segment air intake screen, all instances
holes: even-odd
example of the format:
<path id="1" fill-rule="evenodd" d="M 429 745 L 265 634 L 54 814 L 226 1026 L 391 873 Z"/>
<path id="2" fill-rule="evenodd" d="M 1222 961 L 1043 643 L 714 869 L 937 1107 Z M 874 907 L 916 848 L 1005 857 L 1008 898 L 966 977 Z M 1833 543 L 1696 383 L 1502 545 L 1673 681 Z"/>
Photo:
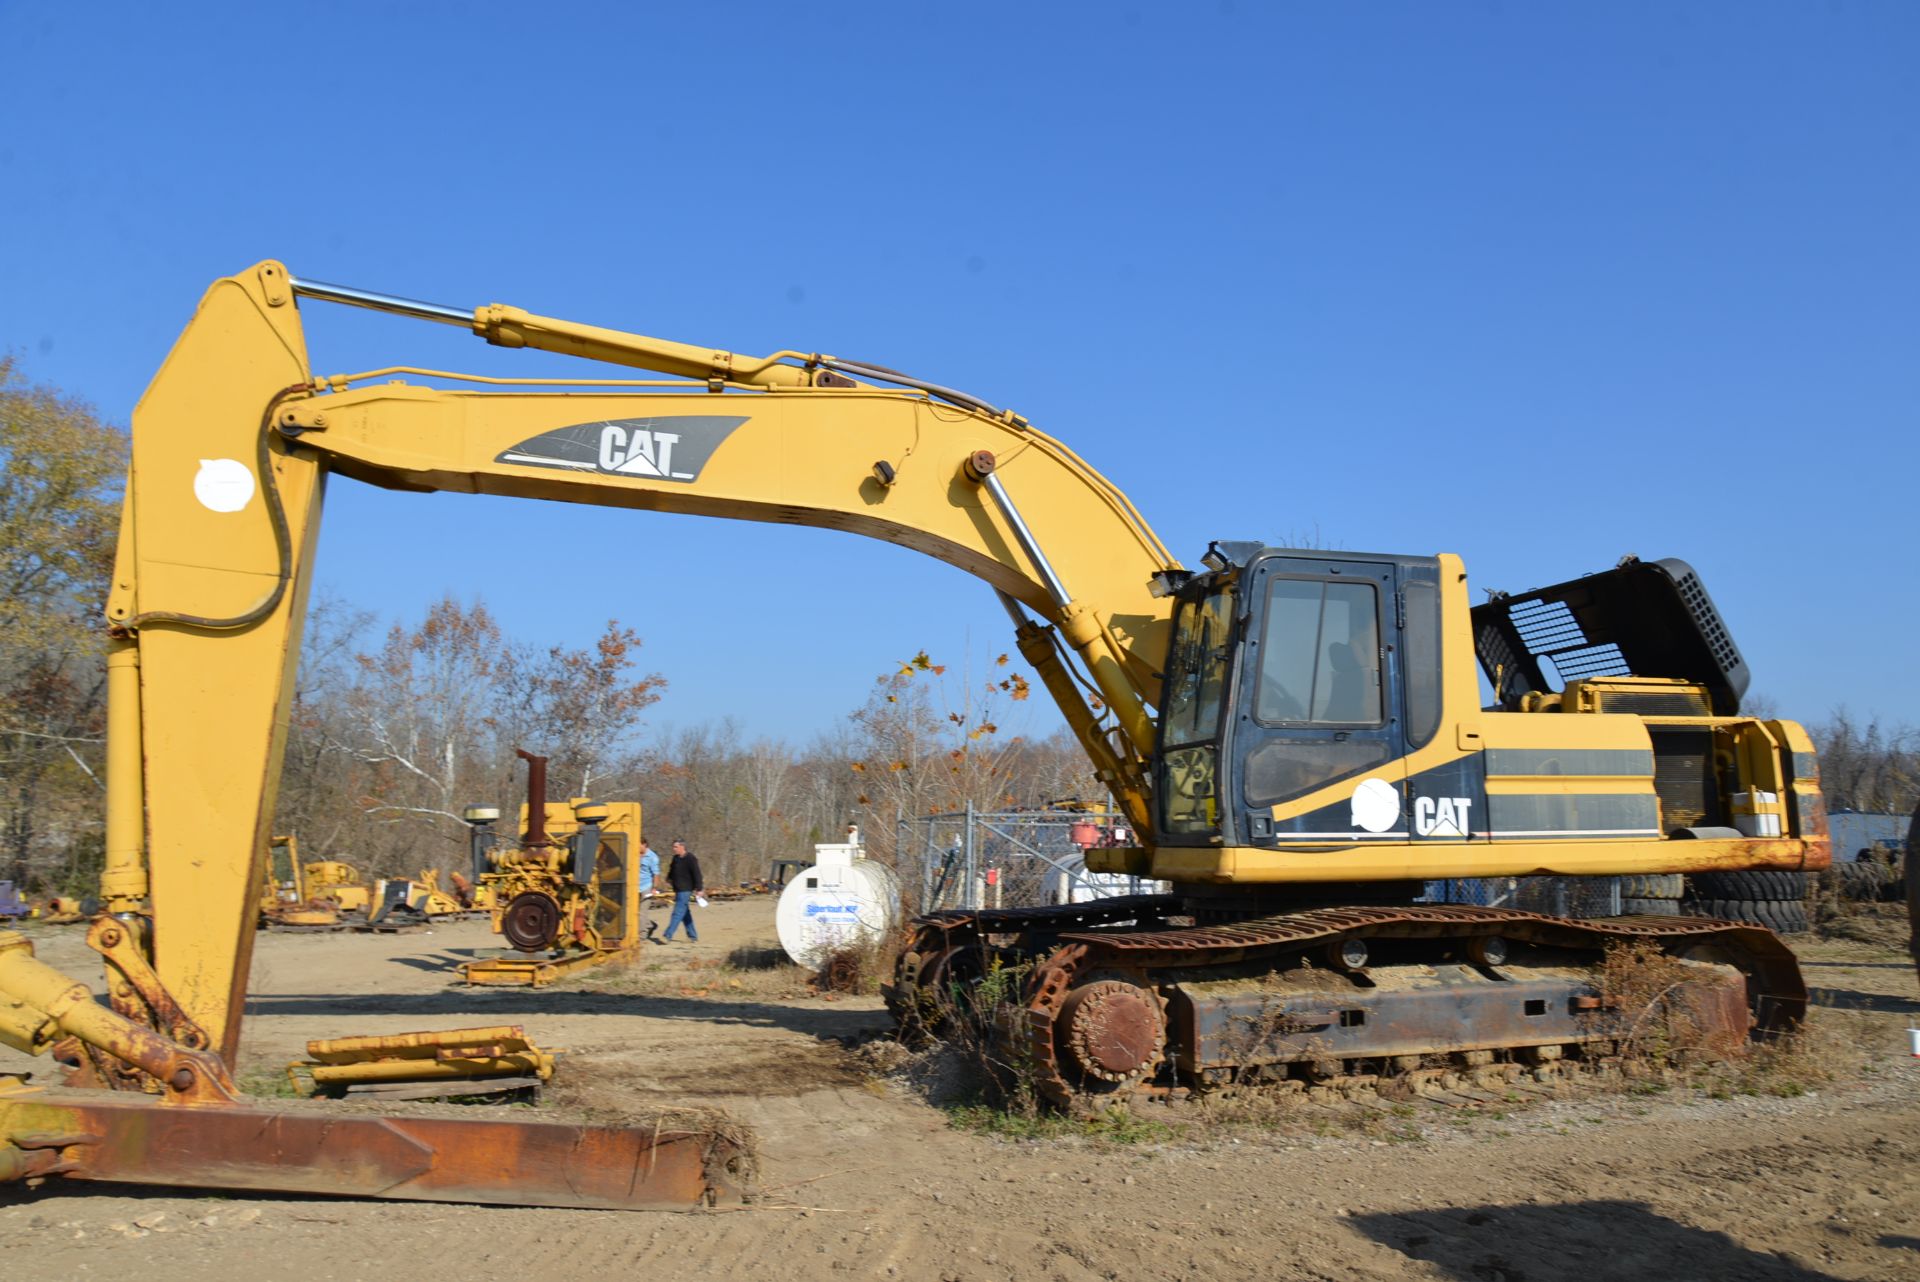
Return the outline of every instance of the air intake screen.
<path id="1" fill-rule="evenodd" d="M 1518 595 L 1500 596 L 1472 610 L 1477 652 L 1502 706 L 1513 706 L 1528 691 L 1553 692 L 1580 678 L 1629 675 L 1681 679 L 1707 686 L 1715 713 L 1734 715 L 1750 680 L 1748 669 L 1698 576 L 1686 562 L 1671 559 L 1648 563 L 1629 558 L 1614 569 Z"/>

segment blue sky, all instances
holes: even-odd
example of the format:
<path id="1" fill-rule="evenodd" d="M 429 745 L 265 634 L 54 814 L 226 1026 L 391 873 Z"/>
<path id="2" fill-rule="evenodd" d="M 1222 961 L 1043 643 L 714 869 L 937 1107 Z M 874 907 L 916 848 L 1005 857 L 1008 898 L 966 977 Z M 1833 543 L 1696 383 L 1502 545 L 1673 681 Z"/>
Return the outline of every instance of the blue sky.
<path id="1" fill-rule="evenodd" d="M 1212 538 L 1315 539 L 1351 550 L 1462 553 L 1477 587 L 1528 588 L 1639 556 L 1683 556 L 1701 570 L 1767 695 L 1785 715 L 1817 721 L 1835 706 L 1920 722 L 1914 546 L 1920 405 L 1920 8 L 1904 4 L 1363 4 L 660 6 L 388 5 L 49 5 L 0 2 L 0 75 L 10 106 L 0 152 L 0 348 L 122 423 L 208 281 L 273 256 L 301 275 L 466 306 L 488 301 L 747 353 L 795 346 L 891 365 L 1019 409 L 1114 478 L 1189 565 Z M 984 585 L 902 549 L 829 532 L 461 497 L 394 495 L 337 482 L 320 546 L 319 584 L 387 616 L 413 616 L 442 591 L 483 595 L 516 635 L 582 644 L 612 615 L 643 630 L 647 662 L 673 681 L 655 724 L 738 716 L 750 731 L 804 739 L 861 702 L 874 676 L 921 647 L 955 663 L 1007 649 L 1005 618 Z M 559 359 L 495 351 L 452 330 L 308 304 L 309 344 L 322 371 L 407 363 L 533 375 L 584 369 Z"/>

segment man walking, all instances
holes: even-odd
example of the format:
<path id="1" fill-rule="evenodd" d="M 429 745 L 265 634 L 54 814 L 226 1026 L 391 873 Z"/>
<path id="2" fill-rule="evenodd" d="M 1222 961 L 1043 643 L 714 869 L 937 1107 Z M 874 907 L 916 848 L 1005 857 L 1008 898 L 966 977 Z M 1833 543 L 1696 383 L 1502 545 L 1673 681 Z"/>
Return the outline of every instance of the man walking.
<path id="1" fill-rule="evenodd" d="M 639 866 L 639 892 L 642 898 L 642 915 L 645 922 L 645 938 L 654 939 L 659 930 L 659 922 L 645 913 L 647 900 L 656 893 L 660 876 L 660 860 L 647 839 L 643 838 L 638 842 L 641 855 Z"/>
<path id="2" fill-rule="evenodd" d="M 667 881 L 674 894 L 674 905 L 664 935 L 664 942 L 671 942 L 678 927 L 684 923 L 689 942 L 697 942 L 698 936 L 691 913 L 691 900 L 698 895 L 704 895 L 704 880 L 697 859 L 688 848 L 685 841 L 676 839 L 672 844 L 672 857 L 667 870 Z"/>

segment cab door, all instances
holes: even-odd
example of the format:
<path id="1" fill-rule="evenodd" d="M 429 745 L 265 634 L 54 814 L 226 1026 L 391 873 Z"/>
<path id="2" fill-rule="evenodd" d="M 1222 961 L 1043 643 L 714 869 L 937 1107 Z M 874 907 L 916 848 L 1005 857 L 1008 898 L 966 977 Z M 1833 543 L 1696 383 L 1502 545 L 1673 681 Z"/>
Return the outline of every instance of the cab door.
<path id="1" fill-rule="evenodd" d="M 1400 667 L 1399 568 L 1395 561 L 1274 555 L 1258 559 L 1249 568 L 1242 594 L 1248 611 L 1235 708 L 1232 752 L 1249 843 L 1408 840 L 1403 761 L 1406 749 Z M 1354 783 L 1331 800 L 1312 795 L 1346 779 Z"/>

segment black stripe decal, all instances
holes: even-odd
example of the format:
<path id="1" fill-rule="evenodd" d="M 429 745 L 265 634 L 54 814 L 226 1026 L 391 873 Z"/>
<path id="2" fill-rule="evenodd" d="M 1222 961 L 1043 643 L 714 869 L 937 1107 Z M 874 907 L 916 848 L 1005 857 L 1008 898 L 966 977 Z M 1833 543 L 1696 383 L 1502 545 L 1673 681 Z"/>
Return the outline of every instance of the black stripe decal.
<path id="1" fill-rule="evenodd" d="M 1484 753 L 1487 775 L 1492 776 L 1651 776 L 1653 772 L 1653 755 L 1650 749 L 1537 749 L 1487 748 Z"/>
<path id="2" fill-rule="evenodd" d="M 1604 832 L 1609 835 L 1640 832 L 1655 836 L 1659 833 L 1657 797 L 1649 794 L 1495 794 L 1488 796 L 1488 825 L 1494 838 L 1509 834 Z"/>

